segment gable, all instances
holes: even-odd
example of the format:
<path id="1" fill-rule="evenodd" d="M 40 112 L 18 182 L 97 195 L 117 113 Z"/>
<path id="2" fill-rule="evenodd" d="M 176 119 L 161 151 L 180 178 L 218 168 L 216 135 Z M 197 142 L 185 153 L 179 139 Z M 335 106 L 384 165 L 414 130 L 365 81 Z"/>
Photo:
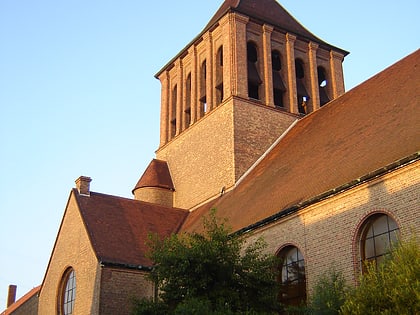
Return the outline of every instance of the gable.
<path id="1" fill-rule="evenodd" d="M 77 296 L 83 296 L 84 303 L 78 303 L 76 311 L 84 307 L 89 310 L 91 309 L 90 303 L 96 303 L 93 297 L 95 290 L 96 283 L 98 280 L 98 262 L 93 248 L 80 213 L 75 194 L 72 192 L 69 197 L 63 217 L 56 239 L 53 249 L 40 291 L 39 310 L 39 314 L 51 314 L 55 313 L 57 306 L 57 299 L 59 287 L 65 272 L 69 267 L 73 268 L 75 272 L 77 284 L 77 289 L 81 294 Z M 89 305 L 84 304 L 89 303 Z"/>

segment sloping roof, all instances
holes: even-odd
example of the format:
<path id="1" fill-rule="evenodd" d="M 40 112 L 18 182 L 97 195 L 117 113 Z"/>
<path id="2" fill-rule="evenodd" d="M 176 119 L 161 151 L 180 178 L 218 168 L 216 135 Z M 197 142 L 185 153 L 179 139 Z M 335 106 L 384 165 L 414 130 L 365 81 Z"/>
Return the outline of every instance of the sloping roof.
<path id="1" fill-rule="evenodd" d="M 182 230 L 201 230 L 201 217 L 213 207 L 217 208 L 217 214 L 228 219 L 234 230 L 239 230 L 328 191 L 346 184 L 396 161 L 419 152 L 420 148 L 420 102 L 419 97 L 420 75 L 420 49 L 318 110 L 303 118 L 294 126 L 236 188 L 210 203 L 194 211 L 187 219 Z"/>
<path id="2" fill-rule="evenodd" d="M 177 232 L 188 212 L 182 209 L 170 208 L 158 205 L 135 200 L 92 192 L 91 191 L 90 196 L 80 195 L 76 189 L 73 189 L 85 226 L 98 260 L 105 264 L 115 264 L 130 267 L 146 267 L 151 266 L 151 261 L 144 256 L 148 250 L 146 243 L 149 233 L 155 233 L 162 237 L 166 237 Z"/>
<path id="3" fill-rule="evenodd" d="M 217 23 L 224 15 L 230 11 L 237 12 L 247 16 L 256 21 L 259 22 L 267 23 L 282 30 L 286 31 L 315 42 L 331 47 L 333 47 L 317 37 L 300 24 L 296 19 L 275 0 L 226 0 L 209 22 L 205 28 L 208 29 Z M 338 49 L 347 56 L 348 52 Z"/>
<path id="4" fill-rule="evenodd" d="M 6 315 L 11 314 L 37 294 L 40 290 L 41 286 L 38 286 L 32 289 L 14 303 L 7 308 L 7 309 L 3 311 L 0 315 Z"/>
<path id="5" fill-rule="evenodd" d="M 153 159 L 137 183 L 133 191 L 139 188 L 148 187 L 157 187 L 171 190 L 175 190 L 169 170 L 168 166 L 166 161 L 159 160 Z"/>
<path id="6" fill-rule="evenodd" d="M 279 29 L 297 36 L 302 39 L 313 41 L 329 49 L 333 49 L 340 52 L 346 56 L 349 52 L 329 44 L 314 35 L 303 26 L 275 0 L 225 0 L 205 27 L 196 38 L 195 38 L 155 75 L 157 79 L 160 74 L 178 58 L 185 53 L 185 51 L 205 33 L 217 24 L 220 19 L 229 12 L 236 12 L 250 17 L 250 19 L 260 23 L 267 23 Z"/>

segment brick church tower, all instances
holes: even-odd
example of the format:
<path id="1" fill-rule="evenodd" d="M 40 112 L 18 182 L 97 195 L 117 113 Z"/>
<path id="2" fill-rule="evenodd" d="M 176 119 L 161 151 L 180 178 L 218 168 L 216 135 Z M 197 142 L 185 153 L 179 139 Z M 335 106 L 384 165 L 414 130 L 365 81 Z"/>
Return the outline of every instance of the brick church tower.
<path id="1" fill-rule="evenodd" d="M 156 158 L 149 166 L 133 191 L 136 199 L 192 210 L 203 203 L 234 187 L 241 177 L 292 124 L 302 116 L 309 114 L 344 93 L 344 84 L 342 62 L 348 52 L 330 45 L 316 37 L 295 20 L 276 0 L 226 0 L 200 34 L 156 74 L 161 83 L 161 102 L 160 145 L 156 153 Z"/>

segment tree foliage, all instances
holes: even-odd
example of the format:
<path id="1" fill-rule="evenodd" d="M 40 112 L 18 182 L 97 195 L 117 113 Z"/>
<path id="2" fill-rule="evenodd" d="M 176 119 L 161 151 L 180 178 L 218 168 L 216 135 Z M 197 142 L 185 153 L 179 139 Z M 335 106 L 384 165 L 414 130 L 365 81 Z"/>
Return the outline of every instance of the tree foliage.
<path id="1" fill-rule="evenodd" d="M 309 307 L 311 314 L 320 315 L 338 315 L 341 307 L 344 304 L 346 291 L 348 290 L 345 279 L 342 273 L 338 271 L 334 268 L 332 268 L 320 276 L 314 288 L 313 294 L 309 303 Z"/>
<path id="2" fill-rule="evenodd" d="M 367 314 L 381 314 L 385 315 L 396 314 L 402 315 L 411 314 L 420 314 L 420 253 L 419 246 L 415 239 L 411 241 L 399 244 L 377 268 L 374 264 L 367 264 L 367 272 L 362 275 L 360 279 L 360 285 L 355 288 L 349 293 L 341 310 L 344 315 L 352 314 L 356 315 Z"/>
<path id="3" fill-rule="evenodd" d="M 160 306 L 156 304 L 152 307 L 155 313 L 141 311 L 151 307 L 144 301 L 137 303 L 137 314 L 265 314 L 270 314 L 279 310 L 278 300 L 277 267 L 276 256 L 264 254 L 265 244 L 261 239 L 246 248 L 242 238 L 230 233 L 225 221 L 220 222 L 216 219 L 215 210 L 211 215 L 204 220 L 204 233 L 175 234 L 168 238 L 162 240 L 155 236 L 149 238 L 150 257 L 155 264 L 150 276 L 157 285 L 159 292 L 159 301 L 166 308 L 166 312 L 159 313 Z"/>

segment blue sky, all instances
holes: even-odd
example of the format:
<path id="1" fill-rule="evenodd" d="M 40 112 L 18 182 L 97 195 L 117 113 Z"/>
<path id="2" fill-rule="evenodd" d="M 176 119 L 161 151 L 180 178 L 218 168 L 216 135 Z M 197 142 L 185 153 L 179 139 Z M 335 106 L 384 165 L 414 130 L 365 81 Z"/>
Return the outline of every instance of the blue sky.
<path id="1" fill-rule="evenodd" d="M 131 190 L 154 155 L 159 138 L 160 85 L 153 75 L 194 38 L 203 28 L 221 4 L 223 0 L 205 1 L 183 0 L 179 1 L 89 0 L 0 0 L 0 256 L 0 311 L 5 307 L 8 284 L 18 284 L 18 297 L 41 283 L 45 272 L 69 194 L 75 179 L 81 175 L 92 176 L 91 190 L 131 198 Z M 420 47 L 420 24 L 418 16 L 420 5 L 419 0 L 385 1 L 307 1 L 285 0 L 280 3 L 308 29 L 323 40 L 351 52 L 344 62 L 346 90 L 351 89 Z"/>

